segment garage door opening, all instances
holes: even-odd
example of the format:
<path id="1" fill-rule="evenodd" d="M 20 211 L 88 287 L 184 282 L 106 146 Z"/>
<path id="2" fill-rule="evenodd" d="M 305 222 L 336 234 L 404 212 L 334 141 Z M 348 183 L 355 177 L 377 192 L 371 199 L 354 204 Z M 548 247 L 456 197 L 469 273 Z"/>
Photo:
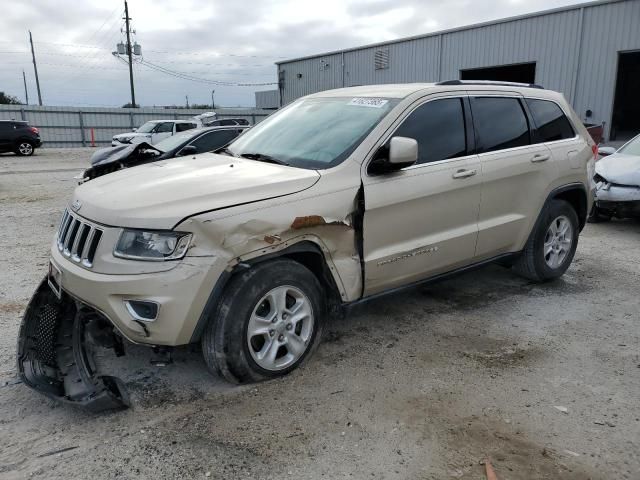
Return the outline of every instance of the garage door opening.
<path id="1" fill-rule="evenodd" d="M 640 131 L 640 90 L 638 87 L 640 84 L 640 51 L 636 52 L 624 53 L 619 54 L 616 86 L 612 119 L 610 138 L 612 140 L 625 140 L 629 139 Z"/>
<path id="2" fill-rule="evenodd" d="M 535 76 L 536 62 L 488 67 L 472 69 L 460 70 L 460 80 L 484 80 L 503 81 L 525 83 L 535 83 Z"/>

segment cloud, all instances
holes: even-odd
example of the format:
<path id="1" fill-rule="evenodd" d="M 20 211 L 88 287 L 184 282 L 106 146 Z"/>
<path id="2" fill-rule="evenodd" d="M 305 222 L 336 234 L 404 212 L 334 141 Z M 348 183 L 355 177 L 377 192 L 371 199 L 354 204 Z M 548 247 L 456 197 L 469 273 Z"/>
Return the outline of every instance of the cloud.
<path id="1" fill-rule="evenodd" d="M 145 60 L 166 68 L 198 77 L 233 83 L 268 83 L 277 81 L 274 61 L 425 33 L 559 6 L 557 0 L 504 0 L 453 0 L 446 2 L 431 0 L 325 0 L 318 2 L 295 0 L 239 0 L 232 2 L 220 0 L 130 0 L 129 5 L 137 40 L 142 46 Z M 123 36 L 121 32 L 123 4 L 120 0 L 63 1 L 59 0 L 22 0 L 4 8 L 0 26 L 3 35 L 0 44 L 0 89 L 23 98 L 22 69 L 27 73 L 31 103 L 37 98 L 28 44 L 28 29 L 33 31 L 44 102 L 49 105 L 121 105 L 129 101 L 128 67 L 110 54 Z M 191 103 L 209 103 L 214 88 L 217 103 L 228 106 L 252 106 L 254 101 L 254 91 L 275 88 L 267 86 L 248 87 L 211 85 L 177 78 L 152 70 L 142 65 L 135 65 L 136 100 L 144 105 L 183 104 L 187 94 Z M 578 3 L 574 0 L 562 0 L 561 4 Z"/>

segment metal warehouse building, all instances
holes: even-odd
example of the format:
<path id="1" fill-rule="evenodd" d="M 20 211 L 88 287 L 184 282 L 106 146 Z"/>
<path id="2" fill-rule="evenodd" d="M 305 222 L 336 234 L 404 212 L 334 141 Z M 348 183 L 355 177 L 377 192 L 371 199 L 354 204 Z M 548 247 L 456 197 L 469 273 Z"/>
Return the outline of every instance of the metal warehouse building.
<path id="1" fill-rule="evenodd" d="M 640 130 L 640 0 L 608 0 L 587 3 L 438 32 L 284 61 L 277 63 L 281 106 L 301 96 L 329 89 L 368 84 L 422 82 L 435 82 L 453 79 L 514 81 L 540 84 L 547 88 L 562 92 L 586 123 L 605 123 L 605 135 L 611 139 L 623 139 Z"/>

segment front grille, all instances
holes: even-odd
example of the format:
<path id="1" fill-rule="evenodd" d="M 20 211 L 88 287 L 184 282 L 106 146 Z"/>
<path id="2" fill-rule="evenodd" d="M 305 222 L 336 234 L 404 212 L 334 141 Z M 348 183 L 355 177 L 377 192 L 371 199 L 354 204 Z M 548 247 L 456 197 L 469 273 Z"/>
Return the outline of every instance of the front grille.
<path id="1" fill-rule="evenodd" d="M 103 233 L 103 231 L 95 226 L 88 223 L 79 217 L 73 214 L 67 209 L 63 215 L 57 235 L 57 246 L 59 251 L 74 262 L 79 263 L 88 268 L 92 267 L 95 254 Z"/>

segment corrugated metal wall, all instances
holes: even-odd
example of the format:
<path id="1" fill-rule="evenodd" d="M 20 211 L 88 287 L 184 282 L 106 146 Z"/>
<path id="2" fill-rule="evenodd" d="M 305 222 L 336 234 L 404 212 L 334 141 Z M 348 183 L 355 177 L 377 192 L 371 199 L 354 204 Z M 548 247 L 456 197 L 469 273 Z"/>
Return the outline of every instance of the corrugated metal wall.
<path id="1" fill-rule="evenodd" d="M 582 117 L 588 108 L 593 111 L 593 118 L 598 121 L 607 121 L 607 135 L 608 135 L 612 112 L 616 84 L 619 52 L 640 50 L 640 0 L 584 8 L 584 14 L 581 53 L 574 108 Z M 640 110 L 640 105 L 636 107 Z"/>
<path id="2" fill-rule="evenodd" d="M 39 128 L 44 147 L 64 147 L 87 146 L 91 145 L 91 131 L 93 130 L 96 145 L 110 145 L 112 136 L 116 134 L 130 131 L 134 127 L 138 127 L 149 120 L 170 119 L 186 119 L 210 110 L 145 108 L 134 109 L 120 108 L 87 108 L 20 105 L 0 105 L 0 119 L 27 120 L 33 126 Z M 238 117 L 245 118 L 253 124 L 263 119 L 271 113 L 267 110 L 255 109 L 215 109 L 220 118 L 231 117 Z"/>
<path id="3" fill-rule="evenodd" d="M 279 92 L 276 88 L 276 90 L 260 91 L 256 91 L 255 94 L 256 108 L 261 109 L 275 109 L 279 107 Z"/>
<path id="4" fill-rule="evenodd" d="M 302 96 L 324 90 L 352 85 L 435 81 L 460 78 L 460 70 L 483 67 L 532 62 L 536 63 L 536 82 L 550 89 L 561 91 L 583 118 L 587 109 L 593 110 L 593 117 L 588 121 L 596 123 L 607 122 L 607 131 L 611 120 L 617 69 L 618 51 L 640 49 L 640 0 L 613 1 L 578 5 L 569 9 L 439 33 L 375 46 L 371 46 L 281 63 L 278 68 L 284 72 L 283 104 L 288 103 Z M 374 54 L 378 49 L 388 49 L 389 65 L 387 69 L 375 69 Z"/>

